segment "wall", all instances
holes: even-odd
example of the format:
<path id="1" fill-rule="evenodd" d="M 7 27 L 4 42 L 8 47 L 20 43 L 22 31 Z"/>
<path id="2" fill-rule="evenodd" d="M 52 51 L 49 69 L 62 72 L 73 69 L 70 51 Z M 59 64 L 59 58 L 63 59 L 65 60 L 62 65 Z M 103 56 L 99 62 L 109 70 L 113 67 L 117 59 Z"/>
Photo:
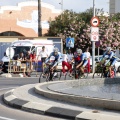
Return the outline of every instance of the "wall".
<path id="1" fill-rule="evenodd" d="M 12 31 L 16 32 L 20 34 L 22 34 L 22 36 L 29 37 L 37 37 L 38 35 L 38 2 L 36 1 L 28 1 L 19 3 L 18 4 L 17 6 L 1 6 L 0 9 L 0 33 L 6 32 L 8 31 Z M 54 20 L 56 16 L 58 16 L 61 12 L 61 10 L 55 9 L 55 7 L 49 4 L 45 3 L 42 2 L 41 5 L 42 6 L 41 11 L 41 19 L 42 31 L 43 35 L 48 32 L 49 27 L 49 23 L 47 22 L 51 19 L 52 20 Z"/>

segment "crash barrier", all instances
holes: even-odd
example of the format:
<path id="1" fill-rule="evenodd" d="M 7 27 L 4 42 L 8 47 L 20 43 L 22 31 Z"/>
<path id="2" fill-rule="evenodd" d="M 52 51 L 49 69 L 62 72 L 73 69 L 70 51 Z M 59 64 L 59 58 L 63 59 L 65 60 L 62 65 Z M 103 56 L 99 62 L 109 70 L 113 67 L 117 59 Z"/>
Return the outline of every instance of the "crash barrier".
<path id="1" fill-rule="evenodd" d="M 36 73 L 36 77 L 37 76 L 37 72 L 40 72 L 42 68 L 42 63 L 39 61 L 34 61 L 28 60 L 30 61 L 22 60 L 10 60 L 10 62 L 8 64 L 8 73 L 23 73 L 23 74 L 27 72 L 29 73 L 34 72 Z"/>

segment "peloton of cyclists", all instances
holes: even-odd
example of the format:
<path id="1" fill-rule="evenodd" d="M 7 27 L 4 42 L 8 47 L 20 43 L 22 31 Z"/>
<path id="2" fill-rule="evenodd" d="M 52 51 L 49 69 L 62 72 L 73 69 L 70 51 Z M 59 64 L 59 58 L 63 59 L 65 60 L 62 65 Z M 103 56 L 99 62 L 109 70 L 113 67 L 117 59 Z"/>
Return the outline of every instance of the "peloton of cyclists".
<path id="1" fill-rule="evenodd" d="M 110 77 L 112 77 L 111 74 L 112 76 L 111 72 L 113 67 L 114 66 L 117 59 L 117 57 L 116 57 L 114 52 L 112 51 L 111 47 L 107 47 L 105 52 L 100 60 L 100 63 L 104 62 L 102 63 L 104 63 L 104 67 L 105 65 L 106 67 L 109 62 L 110 64 L 108 67 L 110 75 Z"/>

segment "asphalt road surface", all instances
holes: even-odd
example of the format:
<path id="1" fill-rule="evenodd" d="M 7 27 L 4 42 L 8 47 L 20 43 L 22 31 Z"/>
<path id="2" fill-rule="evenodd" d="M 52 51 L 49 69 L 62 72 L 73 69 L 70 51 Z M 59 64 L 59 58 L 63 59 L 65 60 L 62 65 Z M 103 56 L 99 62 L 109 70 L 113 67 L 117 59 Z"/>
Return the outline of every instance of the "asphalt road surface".
<path id="1" fill-rule="evenodd" d="M 12 88 L 16 88 L 23 85 L 29 84 L 33 84 L 38 83 L 38 78 L 0 78 L 0 120 L 64 120 L 62 119 L 53 117 L 37 114 L 28 112 L 17 109 L 10 107 L 3 102 L 2 99 L 2 95 L 9 90 L 14 89 Z"/>

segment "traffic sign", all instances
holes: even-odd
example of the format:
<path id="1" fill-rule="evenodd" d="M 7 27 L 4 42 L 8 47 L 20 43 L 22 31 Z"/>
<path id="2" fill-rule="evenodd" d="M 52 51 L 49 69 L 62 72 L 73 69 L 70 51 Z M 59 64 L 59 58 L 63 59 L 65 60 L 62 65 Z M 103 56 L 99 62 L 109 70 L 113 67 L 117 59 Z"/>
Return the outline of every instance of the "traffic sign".
<path id="1" fill-rule="evenodd" d="M 66 38 L 66 47 L 70 48 L 74 48 L 74 38 Z"/>
<path id="2" fill-rule="evenodd" d="M 97 27 L 91 27 L 91 41 L 99 41 L 99 28 Z"/>
<path id="3" fill-rule="evenodd" d="M 97 27 L 98 26 L 100 22 L 98 17 L 93 17 L 90 22 L 92 27 Z"/>
<path id="4" fill-rule="evenodd" d="M 12 47 L 8 47 L 6 50 L 6 55 L 11 59 L 12 59 L 15 53 L 14 49 Z"/>

